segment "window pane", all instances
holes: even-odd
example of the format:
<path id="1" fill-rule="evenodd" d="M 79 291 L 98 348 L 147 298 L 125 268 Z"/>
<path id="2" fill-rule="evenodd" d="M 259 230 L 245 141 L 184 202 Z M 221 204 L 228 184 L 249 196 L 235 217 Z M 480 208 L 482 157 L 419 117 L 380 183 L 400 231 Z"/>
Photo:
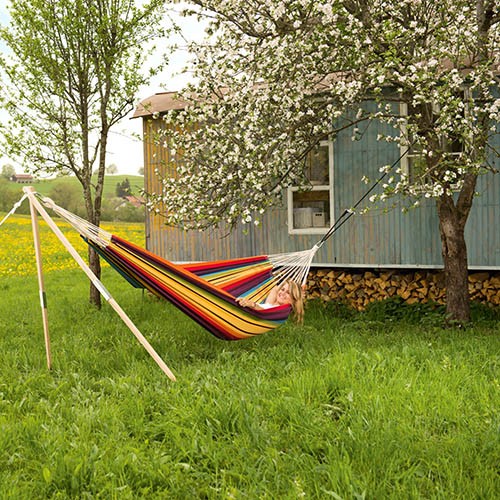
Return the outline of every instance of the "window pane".
<path id="1" fill-rule="evenodd" d="M 306 176 L 313 185 L 329 185 L 329 149 L 328 145 L 322 145 L 313 149 L 309 154 L 306 163 Z"/>
<path id="2" fill-rule="evenodd" d="M 409 166 L 410 181 L 413 183 L 422 184 L 430 181 L 425 176 L 427 168 L 424 156 L 409 156 L 408 160 Z"/>
<path id="3" fill-rule="evenodd" d="M 319 191 L 293 192 L 293 225 L 294 229 L 298 229 L 316 227 L 320 228 L 329 227 L 330 223 L 329 219 L 330 211 L 329 191 L 324 190 Z"/>

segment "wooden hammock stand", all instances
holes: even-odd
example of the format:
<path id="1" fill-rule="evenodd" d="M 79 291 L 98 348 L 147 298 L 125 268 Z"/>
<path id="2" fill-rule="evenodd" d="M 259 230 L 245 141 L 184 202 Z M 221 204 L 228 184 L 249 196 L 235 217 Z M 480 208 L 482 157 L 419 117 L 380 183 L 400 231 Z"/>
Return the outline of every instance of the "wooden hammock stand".
<path id="1" fill-rule="evenodd" d="M 55 234 L 88 277 L 94 286 L 98 289 L 102 296 L 116 312 L 164 373 L 171 381 L 177 380 L 172 372 L 162 359 L 111 295 L 74 248 L 48 214 L 35 196 L 33 187 L 24 187 L 23 190 L 29 199 L 35 250 L 41 307 L 44 333 L 46 355 L 48 368 L 50 371 L 52 365 L 50 339 L 48 324 L 47 304 L 42 265 L 41 249 L 38 220 L 38 214 L 43 218 L 49 227 Z"/>

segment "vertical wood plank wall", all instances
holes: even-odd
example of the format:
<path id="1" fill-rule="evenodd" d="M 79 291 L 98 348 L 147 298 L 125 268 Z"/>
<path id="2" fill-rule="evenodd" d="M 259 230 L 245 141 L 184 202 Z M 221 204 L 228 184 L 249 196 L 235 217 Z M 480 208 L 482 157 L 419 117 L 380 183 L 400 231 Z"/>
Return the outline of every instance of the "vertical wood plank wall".
<path id="1" fill-rule="evenodd" d="M 431 200 L 424 200 L 419 208 L 403 215 L 400 201 L 394 209 L 387 206 L 374 207 L 364 215 L 353 215 L 318 252 L 314 264 L 318 266 L 392 268 L 442 267 L 441 249 L 435 203 Z M 322 236 L 288 234 L 286 199 L 286 193 L 283 197 L 283 206 L 266 213 L 260 226 L 242 225 L 229 234 L 225 228 L 201 232 L 188 232 L 165 226 L 161 217 L 149 213 L 146 217 L 146 244 L 148 249 L 173 261 L 191 261 L 224 259 L 254 255 L 297 251 L 311 248 Z M 401 153 L 397 145 L 375 140 L 378 134 L 393 134 L 394 130 L 387 125 L 372 123 L 360 127 L 360 140 L 352 141 L 352 129 L 339 134 L 334 143 L 334 208 L 336 217 L 359 200 L 370 186 L 360 181 L 364 175 L 375 181 L 380 175 L 379 168 L 397 160 Z M 479 194 L 475 200 L 466 229 L 470 268 L 500 268 L 500 175 L 480 175 L 477 188 Z M 161 120 L 145 117 L 143 121 L 145 168 L 145 189 L 150 192 L 158 192 L 160 188 L 155 169 L 163 171 L 169 160 L 167 149 L 156 144 L 151 135 L 162 126 Z M 492 149 L 490 155 L 491 162 L 500 170 L 500 164 Z M 500 151 L 500 137 L 497 133 L 493 147 Z"/>

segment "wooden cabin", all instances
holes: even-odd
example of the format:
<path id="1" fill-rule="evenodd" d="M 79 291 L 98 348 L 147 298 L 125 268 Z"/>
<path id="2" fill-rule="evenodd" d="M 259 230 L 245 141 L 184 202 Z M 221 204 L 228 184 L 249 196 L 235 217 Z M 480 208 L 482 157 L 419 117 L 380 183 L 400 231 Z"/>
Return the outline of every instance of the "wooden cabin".
<path id="1" fill-rule="evenodd" d="M 397 161 L 402 152 L 396 144 L 376 140 L 378 134 L 395 134 L 394 129 L 387 124 L 373 123 L 365 129 L 361 126 L 361 140 L 352 141 L 352 130 L 344 130 L 332 141 L 322 142 L 309 158 L 311 190 L 302 192 L 295 188 L 287 188 L 283 206 L 266 212 L 260 226 L 248 225 L 236 228 L 229 236 L 226 231 L 214 229 L 203 232 L 188 232 L 164 226 L 161 217 L 148 213 L 146 217 L 146 242 L 148 250 L 175 261 L 212 260 L 263 254 L 270 254 L 308 249 L 318 242 L 335 220 L 361 198 L 370 186 L 362 182 L 363 175 L 375 180 L 380 176 L 379 168 Z M 363 215 L 354 215 L 325 243 L 316 255 L 313 267 L 330 270 L 326 274 L 336 270 L 360 274 L 375 270 L 399 270 L 403 273 L 442 269 L 441 247 L 436 209 L 434 200 L 424 200 L 419 208 L 403 213 L 401 209 L 373 208 Z M 486 174 L 478 179 L 476 198 L 466 228 L 470 272 L 488 271 L 498 277 L 500 269 L 500 175 Z M 174 93 L 165 92 L 156 94 L 142 101 L 136 109 L 134 116 L 143 120 L 145 189 L 149 192 L 159 192 L 159 185 L 155 172 L 169 160 L 167 149 L 157 145 L 151 138 L 163 125 L 162 114 L 171 109 L 182 109 L 183 103 L 175 99 Z M 496 134 L 491 150 L 491 163 L 500 171 L 500 162 L 493 152 L 500 150 L 500 135 Z M 408 169 L 412 160 L 411 155 L 406 155 L 400 161 L 402 169 Z"/>
<path id="2" fill-rule="evenodd" d="M 13 174 L 10 179 L 13 182 L 21 184 L 31 184 L 34 180 L 33 176 L 30 174 Z"/>

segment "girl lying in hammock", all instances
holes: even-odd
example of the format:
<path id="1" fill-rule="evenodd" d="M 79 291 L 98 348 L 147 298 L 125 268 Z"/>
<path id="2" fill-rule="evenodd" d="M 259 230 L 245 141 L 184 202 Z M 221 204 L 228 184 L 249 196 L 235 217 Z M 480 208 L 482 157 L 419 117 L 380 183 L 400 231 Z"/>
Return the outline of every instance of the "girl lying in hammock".
<path id="1" fill-rule="evenodd" d="M 297 283 L 291 280 L 287 280 L 279 286 L 273 288 L 264 302 L 258 303 L 244 297 L 238 297 L 235 301 L 242 306 L 258 310 L 259 309 L 266 309 L 286 304 L 290 304 L 291 305 L 295 322 L 300 324 L 303 320 L 304 309 L 303 302 L 303 294 L 301 289 Z"/>

